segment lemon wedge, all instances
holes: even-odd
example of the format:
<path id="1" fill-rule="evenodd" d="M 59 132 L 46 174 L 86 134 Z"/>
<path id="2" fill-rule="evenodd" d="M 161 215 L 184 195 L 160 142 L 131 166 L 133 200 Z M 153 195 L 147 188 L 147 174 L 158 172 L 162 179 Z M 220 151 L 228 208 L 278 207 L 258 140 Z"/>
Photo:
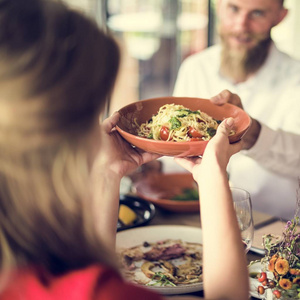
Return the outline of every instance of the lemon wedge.
<path id="1" fill-rule="evenodd" d="M 119 208 L 119 220 L 125 225 L 130 225 L 136 220 L 137 216 L 135 212 L 130 208 L 127 206 L 123 204 L 121 204 Z"/>

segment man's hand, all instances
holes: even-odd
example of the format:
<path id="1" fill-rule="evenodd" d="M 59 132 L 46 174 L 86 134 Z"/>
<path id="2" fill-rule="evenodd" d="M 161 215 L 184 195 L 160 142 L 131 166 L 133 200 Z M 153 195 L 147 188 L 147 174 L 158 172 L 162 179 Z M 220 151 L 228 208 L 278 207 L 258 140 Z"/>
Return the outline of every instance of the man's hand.
<path id="1" fill-rule="evenodd" d="M 242 149 L 248 150 L 249 149 L 255 144 L 258 138 L 260 133 L 261 127 L 260 123 L 257 120 L 250 117 L 251 119 L 251 124 L 248 130 L 244 136 L 242 140 Z M 229 103 L 234 105 L 242 109 L 243 109 L 243 106 L 240 98 L 237 94 L 231 93 L 231 92 L 227 90 L 223 90 L 222 92 L 215 96 L 210 99 L 211 102 L 217 105 L 222 105 L 226 103 Z"/>

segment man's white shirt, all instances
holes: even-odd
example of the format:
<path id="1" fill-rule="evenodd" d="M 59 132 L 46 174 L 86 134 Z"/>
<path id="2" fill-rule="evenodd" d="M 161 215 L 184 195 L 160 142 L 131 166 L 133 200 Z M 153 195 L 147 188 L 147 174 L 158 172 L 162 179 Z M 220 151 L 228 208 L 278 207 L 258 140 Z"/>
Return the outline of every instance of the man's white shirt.
<path id="1" fill-rule="evenodd" d="M 249 150 L 245 150 L 233 156 L 228 166 L 231 185 L 237 187 L 244 188 L 250 192 L 254 209 L 286 219 L 293 218 L 296 206 L 296 191 L 298 187 L 298 178 L 300 178 L 300 62 L 279 51 L 273 43 L 267 59 L 257 73 L 245 82 L 237 84 L 232 83 L 219 74 L 221 46 L 217 45 L 189 57 L 184 61 L 180 68 L 174 90 L 173 96 L 209 98 L 216 95 L 223 90 L 227 89 L 234 93 L 238 94 L 241 98 L 244 109 L 250 116 L 258 120 L 262 124 L 260 136 L 254 146 Z"/>

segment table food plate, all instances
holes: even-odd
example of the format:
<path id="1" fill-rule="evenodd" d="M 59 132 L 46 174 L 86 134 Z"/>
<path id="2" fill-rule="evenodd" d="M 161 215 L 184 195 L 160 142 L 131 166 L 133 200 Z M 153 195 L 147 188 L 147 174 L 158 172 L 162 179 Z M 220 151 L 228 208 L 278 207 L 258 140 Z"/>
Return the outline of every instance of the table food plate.
<path id="1" fill-rule="evenodd" d="M 120 198 L 120 204 L 124 204 L 130 208 L 136 213 L 137 217 L 133 224 L 129 225 L 124 225 L 119 219 L 117 226 L 117 231 L 120 231 L 144 225 L 151 221 L 155 214 L 155 206 L 147 201 L 137 197 L 133 196 L 125 195 L 121 195 Z"/>
<path id="2" fill-rule="evenodd" d="M 170 239 L 180 239 L 187 242 L 202 243 L 202 232 L 200 228 L 188 226 L 172 225 L 158 225 L 154 226 L 148 226 L 130 229 L 117 233 L 116 244 L 117 252 L 125 248 L 130 248 L 138 245 L 142 245 L 145 241 L 150 242 L 156 242 L 161 240 Z M 203 283 L 197 283 L 184 286 L 162 286 L 164 287 L 157 286 L 147 286 L 147 288 L 154 290 L 162 294 L 183 294 L 190 293 L 203 290 Z"/>
<path id="3" fill-rule="evenodd" d="M 194 180 L 192 175 L 189 173 L 155 173 L 133 183 L 133 189 L 136 194 L 140 197 L 166 210 L 176 212 L 195 212 L 199 211 L 199 200 L 171 200 L 172 197 L 179 195 L 183 193 L 185 189 L 195 189 L 197 192 L 197 185 Z"/>
<path id="4" fill-rule="evenodd" d="M 180 157 L 197 156 L 202 155 L 204 151 L 208 141 L 195 141 L 179 142 L 155 140 L 137 136 L 137 130 L 140 125 L 148 120 L 157 113 L 160 107 L 166 104 L 179 104 L 184 106 L 193 111 L 199 110 L 218 120 L 222 120 L 228 117 L 233 117 L 235 120 L 235 134 L 229 137 L 230 142 L 233 143 L 239 141 L 246 132 L 251 124 L 251 120 L 247 113 L 238 107 L 227 103 L 221 106 L 216 105 L 206 99 L 186 97 L 162 97 L 137 101 L 126 106 L 119 110 L 121 116 L 117 124 L 116 128 L 123 138 L 133 145 L 146 151 L 168 156 L 176 156 Z"/>

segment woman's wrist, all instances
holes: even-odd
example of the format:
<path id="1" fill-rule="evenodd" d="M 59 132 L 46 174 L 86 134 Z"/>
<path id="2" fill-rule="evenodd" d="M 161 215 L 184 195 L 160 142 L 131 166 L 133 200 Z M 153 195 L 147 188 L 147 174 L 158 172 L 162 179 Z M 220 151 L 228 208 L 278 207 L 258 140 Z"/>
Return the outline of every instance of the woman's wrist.
<path id="1" fill-rule="evenodd" d="M 221 163 L 218 158 L 214 155 L 210 155 L 209 157 L 205 157 L 202 162 L 200 166 L 200 170 L 194 175 L 195 182 L 196 180 L 200 189 L 202 185 L 204 189 L 207 184 L 207 182 L 212 181 L 213 181 L 216 176 L 215 174 L 224 174 L 224 176 L 228 176 L 226 174 L 226 164 Z"/>

